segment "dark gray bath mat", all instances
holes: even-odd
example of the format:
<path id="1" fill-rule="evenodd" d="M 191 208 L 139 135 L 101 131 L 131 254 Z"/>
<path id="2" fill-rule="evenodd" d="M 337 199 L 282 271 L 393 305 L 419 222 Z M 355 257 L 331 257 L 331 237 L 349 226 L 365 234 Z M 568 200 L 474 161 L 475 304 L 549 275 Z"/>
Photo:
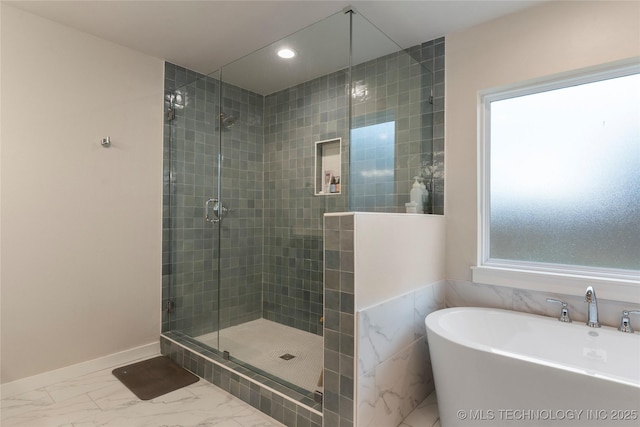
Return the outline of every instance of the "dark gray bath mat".
<path id="1" fill-rule="evenodd" d="M 112 371 L 113 375 L 118 379 L 141 400 L 149 400 L 197 382 L 200 378 L 179 366 L 168 357 L 164 356 L 159 356 L 154 358 L 131 364 L 123 367 L 117 368 Z"/>

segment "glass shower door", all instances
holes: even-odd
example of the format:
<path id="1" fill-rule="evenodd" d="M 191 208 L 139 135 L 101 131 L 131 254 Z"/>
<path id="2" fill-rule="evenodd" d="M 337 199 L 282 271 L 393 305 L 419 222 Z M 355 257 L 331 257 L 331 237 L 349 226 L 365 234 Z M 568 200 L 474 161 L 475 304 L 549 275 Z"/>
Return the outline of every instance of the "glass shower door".
<path id="1" fill-rule="evenodd" d="M 170 141 L 165 147 L 165 205 L 165 253 L 169 253 L 163 261 L 163 277 L 165 313 L 166 322 L 162 322 L 164 331 L 171 330 L 190 337 L 197 337 L 213 348 L 218 348 L 219 310 L 219 249 L 220 223 L 217 218 L 216 201 L 219 197 L 219 167 L 220 143 L 219 113 L 220 84 L 218 73 L 205 76 L 167 63 L 167 77 L 189 81 L 167 94 L 168 102 L 166 122 L 169 127 Z"/>

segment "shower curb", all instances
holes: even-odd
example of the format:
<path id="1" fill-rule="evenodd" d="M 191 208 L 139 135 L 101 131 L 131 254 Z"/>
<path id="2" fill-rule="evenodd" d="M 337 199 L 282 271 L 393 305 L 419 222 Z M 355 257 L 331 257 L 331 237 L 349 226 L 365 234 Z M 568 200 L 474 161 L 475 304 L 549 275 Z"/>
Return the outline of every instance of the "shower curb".
<path id="1" fill-rule="evenodd" d="M 269 416 L 289 427 L 322 427 L 322 406 L 314 401 L 313 392 L 306 395 L 290 389 L 231 361 L 226 360 L 209 349 L 200 345 L 179 332 L 171 331 L 162 334 L 160 338 L 161 353 L 168 356 L 181 366 L 220 388 L 235 396 Z"/>

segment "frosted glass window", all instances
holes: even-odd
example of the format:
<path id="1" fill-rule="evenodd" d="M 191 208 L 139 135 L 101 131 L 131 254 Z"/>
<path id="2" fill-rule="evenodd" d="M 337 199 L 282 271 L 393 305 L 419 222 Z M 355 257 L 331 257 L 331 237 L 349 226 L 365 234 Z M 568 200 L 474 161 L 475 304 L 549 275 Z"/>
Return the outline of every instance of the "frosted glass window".
<path id="1" fill-rule="evenodd" d="M 485 154 L 489 160 L 488 167 L 488 243 L 489 260 L 508 260 L 532 263 L 558 264 L 600 269 L 640 270 L 640 74 L 635 73 L 581 84 L 568 83 L 563 87 L 495 100 L 488 102 L 489 142 Z"/>

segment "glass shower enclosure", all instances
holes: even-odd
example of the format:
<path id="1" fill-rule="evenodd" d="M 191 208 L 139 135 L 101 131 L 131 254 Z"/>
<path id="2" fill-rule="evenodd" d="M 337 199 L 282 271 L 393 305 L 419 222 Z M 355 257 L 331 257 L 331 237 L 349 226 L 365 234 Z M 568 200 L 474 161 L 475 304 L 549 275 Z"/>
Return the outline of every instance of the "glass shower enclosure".
<path id="1" fill-rule="evenodd" d="M 404 212 L 413 176 L 425 175 L 425 166 L 433 163 L 430 92 L 432 75 L 411 52 L 404 51 L 359 14 L 344 10 L 205 76 L 172 64 L 166 64 L 163 241 L 163 335 L 207 349 L 303 395 L 322 389 L 323 316 L 323 213 L 345 211 Z M 290 48 L 296 56 L 286 59 L 278 57 L 279 49 Z"/>

